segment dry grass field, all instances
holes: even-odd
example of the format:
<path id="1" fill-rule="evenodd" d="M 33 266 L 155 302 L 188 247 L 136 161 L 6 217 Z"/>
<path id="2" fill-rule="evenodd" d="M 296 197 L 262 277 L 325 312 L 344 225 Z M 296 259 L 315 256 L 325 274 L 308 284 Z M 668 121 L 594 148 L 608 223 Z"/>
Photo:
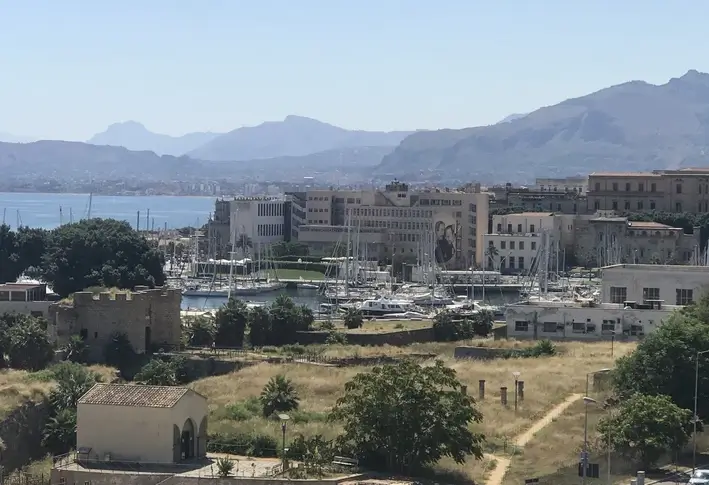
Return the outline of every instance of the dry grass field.
<path id="1" fill-rule="evenodd" d="M 386 355 L 404 355 L 408 353 L 435 353 L 457 372 L 461 381 L 468 386 L 469 393 L 477 399 L 479 379 L 486 380 L 486 397 L 477 403 L 485 418 L 476 428 L 487 436 L 486 452 L 500 456 L 511 457 L 512 467 L 509 476 L 514 479 L 541 472 L 555 470 L 556 463 L 565 464 L 565 456 L 577 456 L 579 445 L 576 427 L 584 423 L 578 419 L 578 404 L 574 404 L 568 411 L 531 440 L 524 450 L 517 450 L 512 444 L 517 436 L 571 394 L 585 392 L 586 374 L 612 367 L 615 359 L 633 350 L 634 344 L 614 344 L 614 357 L 610 357 L 610 343 L 558 343 L 559 355 L 550 357 L 507 359 L 485 361 L 452 359 L 454 345 L 430 343 L 401 347 L 377 347 L 331 346 L 323 353 L 334 357 Z M 280 423 L 260 417 L 255 400 L 270 377 L 282 373 L 292 380 L 301 398 L 300 410 L 292 414 L 287 433 L 334 437 L 339 431 L 338 427 L 325 422 L 326 414 L 343 391 L 344 384 L 356 374 L 368 370 L 367 367 L 331 367 L 302 364 L 277 365 L 262 363 L 228 375 L 206 378 L 192 384 L 194 389 L 210 398 L 210 432 L 255 432 L 280 437 Z M 462 466 L 443 459 L 438 468 L 447 473 L 481 482 L 493 467 L 489 458 L 481 462 L 470 461 Z M 482 346 L 516 348 L 530 346 L 532 342 L 486 340 L 474 342 Z M 514 411 L 514 372 L 518 372 L 525 385 L 525 398 Z M 508 387 L 508 407 L 500 405 L 500 389 L 503 385 Z M 548 428 L 554 439 L 544 439 L 540 450 L 535 447 Z M 522 483 L 506 479 L 503 483 Z M 560 428 L 553 426 L 557 423 L 566 423 Z M 545 455 L 544 464 L 538 463 Z"/>
<path id="2" fill-rule="evenodd" d="M 52 382 L 39 377 L 40 373 L 33 373 L 18 370 L 2 369 L 0 372 L 0 420 L 5 418 L 7 414 L 28 401 L 40 401 L 46 396 L 53 386 Z M 109 381 L 115 373 L 114 369 L 103 366 L 91 366 L 90 369 L 102 376 L 104 381 Z"/>

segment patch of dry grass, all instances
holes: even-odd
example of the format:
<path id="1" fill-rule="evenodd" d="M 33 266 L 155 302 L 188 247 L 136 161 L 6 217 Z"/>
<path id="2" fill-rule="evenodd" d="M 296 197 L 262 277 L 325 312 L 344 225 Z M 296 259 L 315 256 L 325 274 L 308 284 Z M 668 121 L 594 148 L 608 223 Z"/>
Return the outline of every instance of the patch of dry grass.
<path id="1" fill-rule="evenodd" d="M 536 358 L 501 359 L 486 361 L 452 359 L 453 349 L 458 343 L 431 343 L 400 347 L 325 346 L 323 354 L 334 357 L 359 356 L 402 356 L 415 353 L 435 353 L 457 372 L 460 380 L 468 386 L 469 393 L 477 399 L 479 379 L 486 380 L 486 398 L 477 403 L 484 416 L 483 423 L 472 426 L 487 436 L 486 450 L 490 453 L 512 455 L 517 478 L 538 469 L 530 468 L 541 455 L 548 461 L 539 471 L 553 471 L 566 462 L 561 457 L 577 454 L 579 445 L 571 443 L 577 439 L 578 404 L 573 405 L 559 421 L 568 422 L 570 427 L 551 432 L 560 434 L 542 440 L 543 444 L 540 452 L 524 450 L 523 458 L 530 460 L 516 464 L 519 451 L 512 446 L 513 439 L 571 394 L 585 392 L 586 374 L 613 366 L 615 359 L 632 351 L 636 344 L 616 343 L 611 358 L 609 342 L 587 343 L 558 343 L 559 356 Z M 308 435 L 320 434 L 333 438 L 341 429 L 324 421 L 325 415 L 342 394 L 345 383 L 357 373 L 367 371 L 370 367 L 330 367 L 301 364 L 272 364 L 262 363 L 224 376 L 205 378 L 192 384 L 193 388 L 208 397 L 210 405 L 210 432 L 250 432 L 268 434 L 280 440 L 280 427 L 278 422 L 251 415 L 247 419 L 235 420 L 228 412 L 229 405 L 258 397 L 263 387 L 273 375 L 283 374 L 292 380 L 301 398 L 300 412 L 306 419 L 290 421 L 288 427 L 289 437 L 301 433 Z M 489 460 L 477 461 L 471 460 L 461 466 L 450 460 L 442 460 L 436 467 L 442 474 L 476 480 L 479 484 L 493 467 Z M 477 345 L 501 348 L 524 348 L 534 343 L 526 341 L 502 341 L 482 340 L 473 342 Z M 514 371 L 520 372 L 520 380 L 525 381 L 525 398 L 514 413 Z M 508 386 L 508 407 L 500 405 L 500 386 Z M 526 448 L 532 450 L 540 441 L 535 436 Z"/>
<path id="2" fill-rule="evenodd" d="M 3 369 L 0 372 L 0 420 L 5 418 L 9 413 L 27 402 L 38 402 L 44 399 L 52 388 L 54 384 L 50 381 L 45 379 L 38 379 L 37 374 L 21 370 Z M 115 369 L 104 366 L 90 366 L 89 369 L 99 374 L 104 382 L 110 382 L 115 376 Z"/>

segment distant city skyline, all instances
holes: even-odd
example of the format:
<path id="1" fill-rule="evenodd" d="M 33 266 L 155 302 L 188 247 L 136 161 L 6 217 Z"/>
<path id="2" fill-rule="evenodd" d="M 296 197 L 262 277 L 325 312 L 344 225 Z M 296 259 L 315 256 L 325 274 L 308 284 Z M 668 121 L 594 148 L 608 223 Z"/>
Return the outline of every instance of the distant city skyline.
<path id="1" fill-rule="evenodd" d="M 514 113 L 524 113 L 633 79 L 661 85 L 691 69 L 709 73 L 709 63 L 703 51 L 709 3 L 681 0 L 670 3 L 630 1 L 565 2 L 557 0 L 533 3 L 401 0 L 386 1 L 266 0 L 153 0 L 149 2 L 107 0 L 102 2 L 27 0 L 3 6 L 0 59 L 0 131 L 23 137 L 84 141 L 116 122 L 139 121 L 150 131 L 176 136 L 199 131 L 223 132 L 268 121 L 279 121 L 292 114 L 309 117 L 344 128 L 377 131 L 456 128 L 493 124 Z"/>

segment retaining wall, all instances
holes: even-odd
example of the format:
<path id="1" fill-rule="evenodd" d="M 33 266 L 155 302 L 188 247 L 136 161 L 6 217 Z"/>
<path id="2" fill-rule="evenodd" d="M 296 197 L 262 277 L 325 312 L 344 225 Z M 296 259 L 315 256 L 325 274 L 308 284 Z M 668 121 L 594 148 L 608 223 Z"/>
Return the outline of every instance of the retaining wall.
<path id="1" fill-rule="evenodd" d="M 432 328 L 422 328 L 424 329 L 405 330 L 386 332 L 369 333 L 349 332 L 345 332 L 347 343 L 352 345 L 373 346 L 380 346 L 384 345 L 401 346 L 409 345 L 415 343 L 434 341 L 434 333 Z M 329 332 L 319 331 L 312 331 L 308 332 L 297 332 L 296 338 L 298 343 L 305 345 L 314 344 L 322 344 L 326 342 Z"/>

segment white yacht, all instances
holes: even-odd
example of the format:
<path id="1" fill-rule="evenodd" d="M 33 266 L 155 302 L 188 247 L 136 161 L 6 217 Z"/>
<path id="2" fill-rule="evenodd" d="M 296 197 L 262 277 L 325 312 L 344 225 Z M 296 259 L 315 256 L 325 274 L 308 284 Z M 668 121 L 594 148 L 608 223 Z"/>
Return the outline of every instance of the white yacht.
<path id="1" fill-rule="evenodd" d="M 404 314 L 408 312 L 414 312 L 418 309 L 411 301 L 401 300 L 392 300 L 381 298 L 379 299 L 372 299 L 363 301 L 359 308 L 363 315 L 370 316 L 379 316 L 395 314 Z"/>

